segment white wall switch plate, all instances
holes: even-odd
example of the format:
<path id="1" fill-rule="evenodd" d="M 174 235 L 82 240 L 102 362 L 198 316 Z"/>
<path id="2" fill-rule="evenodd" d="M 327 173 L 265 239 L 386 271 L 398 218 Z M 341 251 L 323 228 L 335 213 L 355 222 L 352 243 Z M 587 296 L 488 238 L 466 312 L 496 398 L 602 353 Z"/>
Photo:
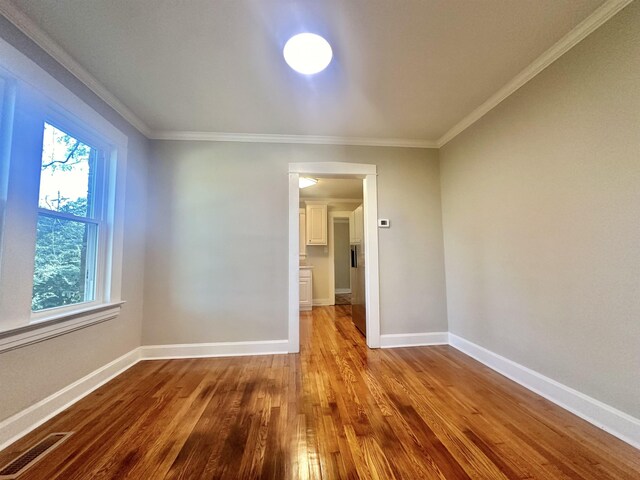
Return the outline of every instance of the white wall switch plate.
<path id="1" fill-rule="evenodd" d="M 390 228 L 390 220 L 388 219 L 378 219 L 378 227 L 381 228 Z"/>

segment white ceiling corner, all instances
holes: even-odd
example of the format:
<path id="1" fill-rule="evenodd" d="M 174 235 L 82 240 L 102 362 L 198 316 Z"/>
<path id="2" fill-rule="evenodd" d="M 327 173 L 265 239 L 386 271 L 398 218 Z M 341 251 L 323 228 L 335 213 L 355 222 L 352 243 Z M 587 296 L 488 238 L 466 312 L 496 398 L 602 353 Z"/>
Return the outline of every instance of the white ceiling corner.
<path id="1" fill-rule="evenodd" d="M 105 87 L 78 62 L 70 55 L 32 20 L 13 4 L 11 0 L 0 0 L 0 13 L 24 33 L 41 48 L 77 78 L 107 104 L 144 135 L 149 138 L 153 131 L 132 111 Z"/>
<path id="2" fill-rule="evenodd" d="M 439 149 L 476 122 L 500 103 L 558 59 L 612 17 L 633 0 L 608 0 L 588 17 L 517 75 L 482 104 L 450 129 L 436 142 Z"/>

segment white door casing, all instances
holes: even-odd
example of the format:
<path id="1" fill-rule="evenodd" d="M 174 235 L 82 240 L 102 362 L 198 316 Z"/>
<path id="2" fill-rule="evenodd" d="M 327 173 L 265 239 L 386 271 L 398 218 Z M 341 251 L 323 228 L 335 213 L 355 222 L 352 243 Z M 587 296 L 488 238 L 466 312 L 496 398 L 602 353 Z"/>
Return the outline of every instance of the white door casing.
<path id="1" fill-rule="evenodd" d="M 288 313 L 289 353 L 296 353 L 300 351 L 299 331 L 300 325 L 299 314 L 300 310 L 299 258 L 299 175 L 332 178 L 358 178 L 363 179 L 365 254 L 366 271 L 365 290 L 367 317 L 367 333 L 366 340 L 369 348 L 380 348 L 380 318 L 377 210 L 377 169 L 375 165 L 332 162 L 313 162 L 309 163 L 289 163 L 289 300 Z"/>

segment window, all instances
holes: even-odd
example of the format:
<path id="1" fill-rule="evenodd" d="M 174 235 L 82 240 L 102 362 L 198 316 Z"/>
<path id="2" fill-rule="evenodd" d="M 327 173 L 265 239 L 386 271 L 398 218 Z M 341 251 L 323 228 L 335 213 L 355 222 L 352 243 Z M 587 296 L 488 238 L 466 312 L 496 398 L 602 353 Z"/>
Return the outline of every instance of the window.
<path id="1" fill-rule="evenodd" d="M 100 184 L 102 169 L 101 152 L 53 125 L 45 122 L 44 127 L 41 164 L 32 302 L 32 311 L 36 311 L 68 305 L 94 301 L 96 297 L 97 270 L 99 239 L 102 220 L 102 190 Z"/>
<path id="2" fill-rule="evenodd" d="M 0 353 L 116 317 L 123 303 L 121 298 L 127 146 L 127 136 L 43 70 L 0 38 Z"/>
<path id="3" fill-rule="evenodd" d="M 2 128 L 2 124 L 3 124 L 2 119 L 2 115 L 5 99 L 4 101 L 5 84 L 6 82 L 4 78 L 0 77 L 0 129 Z"/>

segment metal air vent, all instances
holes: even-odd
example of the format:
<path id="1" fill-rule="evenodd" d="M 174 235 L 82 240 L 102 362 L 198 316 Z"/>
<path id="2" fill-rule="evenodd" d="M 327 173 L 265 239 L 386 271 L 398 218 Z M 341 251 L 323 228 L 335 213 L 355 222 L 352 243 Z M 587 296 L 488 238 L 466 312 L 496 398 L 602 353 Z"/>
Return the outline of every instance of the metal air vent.
<path id="1" fill-rule="evenodd" d="M 17 479 L 23 473 L 66 440 L 74 432 L 67 432 L 65 433 L 53 433 L 49 435 L 10 462 L 0 470 L 0 480 L 10 480 Z"/>

